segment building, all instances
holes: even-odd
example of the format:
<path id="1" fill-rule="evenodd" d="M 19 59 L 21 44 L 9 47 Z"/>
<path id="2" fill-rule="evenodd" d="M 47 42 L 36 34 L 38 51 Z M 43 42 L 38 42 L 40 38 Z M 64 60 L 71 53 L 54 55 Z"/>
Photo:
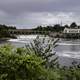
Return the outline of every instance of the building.
<path id="1" fill-rule="evenodd" d="M 75 38 L 80 38 L 80 28 L 65 28 L 63 32 L 64 36 L 64 37 Z"/>

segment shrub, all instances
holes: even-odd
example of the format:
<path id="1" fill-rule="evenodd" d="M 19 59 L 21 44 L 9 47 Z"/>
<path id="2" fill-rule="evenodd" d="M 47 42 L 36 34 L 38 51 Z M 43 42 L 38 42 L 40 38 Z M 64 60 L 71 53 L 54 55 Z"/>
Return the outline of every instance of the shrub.
<path id="1" fill-rule="evenodd" d="M 56 39 L 56 40 L 52 38 L 48 37 L 50 38 L 43 36 L 43 38 L 40 38 L 38 35 L 37 37 L 33 42 L 32 44 L 31 42 L 31 45 L 25 47 L 29 49 L 29 51 L 34 51 L 35 54 L 40 57 L 44 60 L 45 60 L 45 64 L 44 62 L 46 68 L 51 68 L 52 66 L 52 68 L 58 65 L 58 56 L 57 56 L 55 51 L 54 50 L 55 47 L 57 46 L 56 43 L 59 39 Z"/>
<path id="2" fill-rule="evenodd" d="M 19 48 L 15 49 L 11 46 L 10 45 L 6 45 L 1 47 L 0 48 L 0 80 L 54 80 L 58 78 L 59 77 L 58 75 L 57 77 L 58 73 L 53 71 L 54 72 L 50 72 L 50 70 L 45 68 L 43 64 L 44 62 L 44 60 L 40 57 L 36 55 L 33 53 L 31 54 L 27 49 L 23 48 Z M 55 76 L 56 73 L 56 77 Z"/>

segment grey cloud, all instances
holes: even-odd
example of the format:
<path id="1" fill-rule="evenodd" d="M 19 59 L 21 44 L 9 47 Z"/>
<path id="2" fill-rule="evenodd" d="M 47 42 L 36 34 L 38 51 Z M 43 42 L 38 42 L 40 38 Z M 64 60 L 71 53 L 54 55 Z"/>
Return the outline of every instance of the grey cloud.
<path id="1" fill-rule="evenodd" d="M 69 22 L 76 20 L 79 24 L 80 20 L 79 22 L 80 16 L 80 0 L 0 0 L 0 23 L 2 23 L 10 25 L 16 25 L 20 27 L 21 26 L 25 26 L 23 27 L 28 26 L 26 27 L 31 26 L 31 27 L 34 26 L 42 24 L 50 24 L 58 22 L 58 18 L 60 22 L 63 18 L 64 23 Z"/>
<path id="2" fill-rule="evenodd" d="M 17 14 L 21 13 L 26 12 L 46 12 L 61 11 L 76 11 L 74 9 L 75 7 L 80 5 L 80 0 L 5 0 L 7 1 L 3 0 L 0 0 L 0 9 L 1 9 L 7 12 L 8 13 L 15 14 L 19 13 Z"/>

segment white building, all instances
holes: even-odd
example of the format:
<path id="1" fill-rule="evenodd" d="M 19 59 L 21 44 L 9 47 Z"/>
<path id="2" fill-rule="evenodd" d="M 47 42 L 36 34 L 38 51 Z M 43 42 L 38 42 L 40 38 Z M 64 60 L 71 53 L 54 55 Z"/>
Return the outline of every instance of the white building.
<path id="1" fill-rule="evenodd" d="M 76 33 L 80 33 L 80 29 L 74 28 L 75 29 L 71 28 L 65 28 L 63 32 L 64 33 L 70 33 L 75 34 Z"/>
<path id="2" fill-rule="evenodd" d="M 80 38 L 80 29 L 78 28 L 65 28 L 63 32 L 64 36 L 64 37 L 73 38 Z"/>

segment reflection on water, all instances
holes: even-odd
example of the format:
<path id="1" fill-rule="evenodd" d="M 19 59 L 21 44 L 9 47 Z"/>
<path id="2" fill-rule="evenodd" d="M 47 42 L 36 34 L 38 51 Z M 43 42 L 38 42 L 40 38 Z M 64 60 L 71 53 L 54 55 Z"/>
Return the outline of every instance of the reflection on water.
<path id="1" fill-rule="evenodd" d="M 62 65 L 71 65 L 71 63 L 73 60 L 77 60 L 75 61 L 80 62 L 80 40 L 75 40 L 77 39 L 73 40 L 68 40 L 61 39 L 57 42 L 58 46 L 55 48 L 56 53 L 59 57 L 59 63 Z M 8 41 L 10 43 L 14 46 L 18 47 L 22 47 L 28 44 L 33 41 L 36 37 L 35 35 L 30 35 L 32 36 L 27 35 L 29 36 L 18 36 L 18 39 L 12 39 Z M 46 37 L 46 39 L 47 39 L 47 38 Z"/>

